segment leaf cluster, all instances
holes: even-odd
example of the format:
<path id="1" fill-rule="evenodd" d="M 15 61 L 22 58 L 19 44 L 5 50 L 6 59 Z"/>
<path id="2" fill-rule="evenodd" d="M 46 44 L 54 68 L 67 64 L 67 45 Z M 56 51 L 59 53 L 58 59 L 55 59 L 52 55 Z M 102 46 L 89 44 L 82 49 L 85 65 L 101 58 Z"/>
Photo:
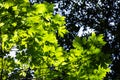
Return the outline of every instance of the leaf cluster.
<path id="1" fill-rule="evenodd" d="M 93 34 L 87 38 L 83 37 L 84 38 L 76 37 L 73 41 L 73 47 L 75 47 L 69 51 L 71 52 L 68 52 L 61 47 L 58 43 L 58 39 L 55 37 L 58 36 L 63 38 L 66 33 L 67 35 L 68 31 L 65 27 L 65 17 L 60 15 L 60 14 L 53 15 L 53 4 L 48 4 L 50 3 L 45 2 L 41 4 L 35 4 L 32 6 L 30 6 L 28 1 L 26 0 L 16 0 L 10 1 L 12 0 L 7 0 L 5 1 L 0 3 L 0 12 L 2 12 L 0 16 L 1 20 L 0 19 L 1 39 L 1 47 L 2 53 L 0 54 L 6 54 L 1 56 L 0 60 L 0 78 L 3 79 L 7 79 L 14 75 L 12 72 L 13 71 L 17 68 L 18 72 L 19 70 L 17 78 L 18 79 L 22 77 L 27 77 L 27 73 L 25 72 L 29 69 L 33 70 L 34 74 L 34 77 L 39 79 L 46 80 L 58 79 L 73 80 L 73 79 L 78 80 L 86 80 L 90 79 L 91 80 L 96 79 L 94 80 L 99 80 L 103 79 L 103 78 L 109 70 L 108 65 L 109 63 L 108 56 L 102 53 L 101 48 L 105 45 L 105 41 L 103 41 L 103 35 L 101 34 L 97 36 L 96 35 L 95 33 L 91 33 Z M 6 57 L 12 49 L 12 48 L 16 46 L 18 50 L 15 59 L 11 58 L 11 56 Z M 8 77 L 9 73 L 11 76 Z"/>

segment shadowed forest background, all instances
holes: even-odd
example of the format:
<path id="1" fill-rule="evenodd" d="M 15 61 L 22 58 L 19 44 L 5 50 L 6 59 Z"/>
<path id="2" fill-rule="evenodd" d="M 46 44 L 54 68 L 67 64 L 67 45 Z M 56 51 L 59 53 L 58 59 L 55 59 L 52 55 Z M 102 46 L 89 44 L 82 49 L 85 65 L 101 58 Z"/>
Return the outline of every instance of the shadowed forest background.
<path id="1" fill-rule="evenodd" d="M 119 34 L 120 28 L 120 0 L 62 0 L 6 0 L 1 0 L 0 3 L 0 61 L 0 80 L 20 80 L 18 79 L 27 80 L 37 79 L 40 80 L 119 80 L 120 78 L 120 36 L 120 32 Z M 10 56 L 10 52 L 14 49 L 17 49 L 14 57 Z M 92 29 L 95 30 L 91 33 L 83 33 L 88 29 Z M 79 37 L 78 33 L 82 27 L 83 28 L 82 35 Z"/>

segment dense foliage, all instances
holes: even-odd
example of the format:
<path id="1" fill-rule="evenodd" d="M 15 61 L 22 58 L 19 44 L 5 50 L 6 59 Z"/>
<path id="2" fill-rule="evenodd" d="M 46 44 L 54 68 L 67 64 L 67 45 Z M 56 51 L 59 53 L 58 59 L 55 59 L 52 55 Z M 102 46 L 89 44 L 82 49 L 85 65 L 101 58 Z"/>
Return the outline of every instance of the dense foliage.
<path id="1" fill-rule="evenodd" d="M 68 51 L 63 48 L 58 42 L 58 37 L 60 38 L 64 38 L 64 35 L 70 33 L 66 30 L 65 25 L 65 17 L 62 16 L 58 14 L 54 15 L 53 14 L 53 4 L 52 4 L 45 2 L 41 4 L 37 4 L 31 5 L 30 4 L 28 0 L 1 0 L 0 3 L 0 13 L 1 11 L 0 18 L 0 32 L 1 30 L 0 37 L 1 41 L 0 42 L 0 51 L 1 49 L 0 56 L 0 78 L 1 80 L 8 79 L 24 79 L 25 77 L 34 78 L 32 77 L 37 78 L 43 80 L 74 80 L 72 79 L 79 80 L 100 80 L 104 78 L 107 72 L 111 70 L 107 67 L 110 63 L 109 56 L 108 54 L 104 54 L 101 49 L 106 43 L 103 39 L 103 35 L 101 34 L 97 35 L 94 33 L 91 34 L 91 36 L 85 37 L 78 37 L 76 36 L 74 40 L 70 43 L 73 47 Z M 16 57 L 14 58 L 10 56 L 10 52 L 14 46 L 18 49 L 18 50 L 16 54 Z"/>
<path id="2" fill-rule="evenodd" d="M 88 26 L 89 27 L 93 29 L 98 33 L 96 34 L 104 34 L 105 38 L 104 38 L 107 43 L 103 49 L 104 53 L 109 54 L 107 53 L 111 54 L 112 64 L 110 66 L 112 71 L 111 72 L 107 77 L 110 79 L 115 79 L 120 78 L 120 37 L 119 39 L 120 33 L 119 34 L 120 29 L 120 0 L 57 0 L 57 8 L 56 6 L 55 11 L 55 13 L 59 13 L 65 16 L 66 16 L 66 26 L 68 31 L 69 29 L 69 34 L 65 35 L 65 38 L 63 39 L 60 38 L 58 39 L 61 46 L 68 46 L 64 48 L 67 49 L 68 49 L 72 48 L 72 44 L 68 44 L 71 43 L 77 33 L 81 27 L 84 27 L 84 30 L 86 30 Z M 55 1 L 56 1 L 56 0 L 52 0 Z"/>

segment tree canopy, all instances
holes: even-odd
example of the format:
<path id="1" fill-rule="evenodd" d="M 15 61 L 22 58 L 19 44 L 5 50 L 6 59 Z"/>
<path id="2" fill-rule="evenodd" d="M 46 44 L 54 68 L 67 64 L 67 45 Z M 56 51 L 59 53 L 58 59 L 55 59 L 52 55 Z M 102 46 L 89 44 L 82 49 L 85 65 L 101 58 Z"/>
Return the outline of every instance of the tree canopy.
<path id="1" fill-rule="evenodd" d="M 115 79 L 120 78 L 120 59 L 120 37 L 119 39 L 120 33 L 119 35 L 120 27 L 119 29 L 120 23 L 120 1 L 118 0 L 69 0 L 57 0 L 57 7 L 55 9 L 55 13 L 59 13 L 65 16 L 66 16 L 66 27 L 68 31 L 69 29 L 69 34 L 65 35 L 67 37 L 61 39 L 60 37 L 59 42 L 61 46 L 62 46 L 66 45 L 68 49 L 72 48 L 72 44 L 69 44 L 70 42 L 72 43 L 72 41 L 81 27 L 84 27 L 84 32 L 88 26 L 89 27 L 95 30 L 97 34 L 104 34 L 105 37 L 104 38 L 107 43 L 102 50 L 103 50 L 105 54 L 111 54 L 112 64 L 110 66 L 112 71 L 106 76 L 111 79 Z"/>
<path id="2" fill-rule="evenodd" d="M 72 79 L 79 80 L 89 80 L 87 79 L 94 80 L 99 80 L 103 79 L 110 70 L 108 66 L 110 63 L 109 55 L 103 53 L 102 48 L 106 43 L 103 39 L 105 35 L 101 34 L 96 34 L 94 31 L 90 36 L 86 37 L 81 37 L 75 36 L 74 40 L 69 44 L 73 46 L 69 51 L 68 51 L 59 44 L 59 40 L 67 36 L 64 36 L 70 33 L 66 28 L 65 24 L 66 24 L 65 20 L 66 18 L 65 17 L 60 15 L 61 14 L 53 14 L 53 6 L 55 6 L 51 3 L 43 2 L 45 3 L 31 5 L 28 0 L 1 0 L 0 3 L 0 13 L 1 11 L 0 18 L 0 50 L 1 50 L 0 55 L 0 78 L 1 80 L 8 79 L 23 79 L 30 75 L 29 77 L 44 80 L 74 80 Z M 18 49 L 15 58 L 14 58 L 10 56 L 10 52 L 14 46 Z"/>

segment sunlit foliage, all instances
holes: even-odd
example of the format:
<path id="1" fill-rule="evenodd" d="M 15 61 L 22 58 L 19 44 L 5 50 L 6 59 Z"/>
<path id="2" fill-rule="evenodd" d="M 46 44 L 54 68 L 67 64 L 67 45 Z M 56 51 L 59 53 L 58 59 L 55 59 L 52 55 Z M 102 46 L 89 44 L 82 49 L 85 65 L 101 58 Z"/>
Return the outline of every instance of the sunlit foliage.
<path id="1" fill-rule="evenodd" d="M 87 79 L 94 80 L 100 80 L 104 78 L 106 74 L 109 70 L 108 66 L 109 62 L 109 55 L 105 55 L 101 50 L 103 45 L 107 42 L 103 41 L 103 34 L 97 35 L 94 33 L 90 34 L 92 35 L 87 38 L 83 37 L 76 37 L 73 41 L 73 47 L 75 47 L 68 52 L 61 47 L 58 43 L 56 36 L 63 37 L 65 37 L 63 36 L 69 32 L 65 29 L 65 17 L 58 14 L 54 15 L 53 14 L 53 4 L 50 4 L 46 2 L 39 4 L 30 5 L 30 3 L 26 0 L 8 0 L 4 1 L 2 0 L 0 4 L 0 13 L 1 11 L 0 18 L 0 28 L 1 32 L 0 34 L 1 40 L 0 45 L 1 43 L 0 64 L 0 79 L 8 79 L 15 69 L 20 69 L 20 71 L 16 79 L 19 79 L 23 77 L 26 77 L 27 75 L 26 71 L 29 69 L 33 70 L 34 74 L 33 76 L 36 78 L 43 80 L 56 80 L 60 79 L 67 80 L 89 80 Z M 10 56 L 9 57 L 9 53 L 14 46 L 16 46 L 18 50 L 16 54 L 16 55 L 15 59 Z"/>

